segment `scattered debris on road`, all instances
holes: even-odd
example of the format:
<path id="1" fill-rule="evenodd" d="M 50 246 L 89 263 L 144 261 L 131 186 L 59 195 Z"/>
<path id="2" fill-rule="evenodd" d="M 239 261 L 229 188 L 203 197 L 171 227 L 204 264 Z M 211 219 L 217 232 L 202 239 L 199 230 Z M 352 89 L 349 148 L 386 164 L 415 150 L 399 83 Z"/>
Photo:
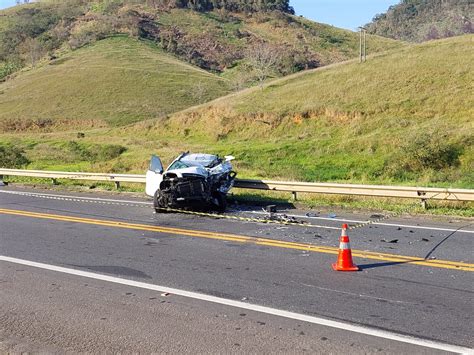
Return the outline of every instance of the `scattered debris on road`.
<path id="1" fill-rule="evenodd" d="M 398 239 L 389 240 L 383 239 L 382 238 L 381 242 L 392 243 L 398 243 Z"/>

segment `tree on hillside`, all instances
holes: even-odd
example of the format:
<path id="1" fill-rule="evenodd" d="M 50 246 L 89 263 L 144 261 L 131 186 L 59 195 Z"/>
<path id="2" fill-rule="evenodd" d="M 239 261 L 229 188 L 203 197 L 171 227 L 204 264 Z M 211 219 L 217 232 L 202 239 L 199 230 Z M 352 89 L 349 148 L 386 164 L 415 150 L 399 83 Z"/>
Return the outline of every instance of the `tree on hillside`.
<path id="1" fill-rule="evenodd" d="M 268 44 L 264 42 L 258 42 L 249 48 L 246 53 L 246 58 L 258 82 L 261 89 L 263 89 L 263 84 L 266 79 L 270 76 L 275 73 L 277 64 L 280 58 L 280 54 L 277 48 Z"/>
<path id="2" fill-rule="evenodd" d="M 289 0 L 175 0 L 175 6 L 179 8 L 189 8 L 198 11 L 210 11 L 218 9 L 224 9 L 235 12 L 246 12 L 269 11 L 279 11 L 294 14 L 294 9 L 289 4 Z"/>
<path id="3" fill-rule="evenodd" d="M 28 62 L 34 67 L 44 54 L 44 49 L 40 42 L 35 38 L 27 38 L 23 43 L 20 49 L 24 59 Z"/>

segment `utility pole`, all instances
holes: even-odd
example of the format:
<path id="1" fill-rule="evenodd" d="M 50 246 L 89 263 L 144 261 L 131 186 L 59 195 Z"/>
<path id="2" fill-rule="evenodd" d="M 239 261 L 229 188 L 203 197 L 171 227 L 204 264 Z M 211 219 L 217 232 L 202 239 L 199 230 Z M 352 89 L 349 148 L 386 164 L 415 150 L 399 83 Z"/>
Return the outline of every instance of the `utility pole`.
<path id="1" fill-rule="evenodd" d="M 359 27 L 360 41 L 360 48 L 359 62 L 361 63 L 366 61 L 366 46 L 367 48 L 366 39 L 366 29 L 363 27 Z"/>
<path id="2" fill-rule="evenodd" d="M 365 28 L 363 31 L 363 40 L 364 44 L 363 42 L 364 52 L 364 58 L 363 60 L 365 63 L 366 59 L 366 54 L 367 50 L 366 52 L 367 47 L 366 40 L 366 35 L 367 33 Z"/>

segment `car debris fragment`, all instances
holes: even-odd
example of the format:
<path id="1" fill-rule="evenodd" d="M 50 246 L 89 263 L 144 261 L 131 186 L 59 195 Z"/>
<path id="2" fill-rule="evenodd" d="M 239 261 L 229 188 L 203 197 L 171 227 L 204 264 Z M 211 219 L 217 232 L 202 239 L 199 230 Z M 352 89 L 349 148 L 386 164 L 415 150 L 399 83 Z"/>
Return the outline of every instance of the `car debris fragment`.
<path id="1" fill-rule="evenodd" d="M 280 214 L 272 212 L 266 213 L 269 213 L 265 216 L 261 218 L 256 218 L 258 219 L 265 223 L 266 222 L 279 222 L 285 224 L 310 224 L 306 221 L 301 221 L 297 219 L 297 218 L 293 216 L 289 216 L 285 214 Z"/>
<path id="2" fill-rule="evenodd" d="M 265 207 L 265 211 L 269 213 L 276 213 L 277 211 L 276 205 L 268 205 Z"/>
<path id="3" fill-rule="evenodd" d="M 398 239 L 394 239 L 390 240 L 382 239 L 381 242 L 392 243 L 392 244 L 394 243 L 398 243 Z"/>
<path id="4" fill-rule="evenodd" d="M 368 218 L 373 219 L 381 219 L 385 218 L 385 216 L 381 214 L 373 214 Z"/>

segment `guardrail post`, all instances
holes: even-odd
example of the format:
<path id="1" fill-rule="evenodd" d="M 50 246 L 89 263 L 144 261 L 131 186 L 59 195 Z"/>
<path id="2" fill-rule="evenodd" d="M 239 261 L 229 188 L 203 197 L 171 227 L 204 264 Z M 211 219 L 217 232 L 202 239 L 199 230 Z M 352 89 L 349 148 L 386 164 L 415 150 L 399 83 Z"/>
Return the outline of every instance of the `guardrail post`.
<path id="1" fill-rule="evenodd" d="M 421 199 L 421 204 L 422 208 L 426 210 L 428 208 L 427 203 L 427 199 Z"/>
<path id="2" fill-rule="evenodd" d="M 417 191 L 417 195 L 421 197 L 421 205 L 423 209 L 427 209 L 427 199 L 423 197 L 426 196 L 426 192 L 424 191 Z"/>
<path id="3" fill-rule="evenodd" d="M 292 192 L 292 197 L 293 201 L 297 201 L 298 200 L 297 196 L 297 192 L 295 191 Z"/>
<path id="4" fill-rule="evenodd" d="M 58 185 L 57 180 L 58 179 L 52 178 L 51 180 L 53 185 Z"/>
<path id="5" fill-rule="evenodd" d="M 120 187 L 120 182 L 118 181 L 114 181 L 116 189 L 119 189 Z"/>

